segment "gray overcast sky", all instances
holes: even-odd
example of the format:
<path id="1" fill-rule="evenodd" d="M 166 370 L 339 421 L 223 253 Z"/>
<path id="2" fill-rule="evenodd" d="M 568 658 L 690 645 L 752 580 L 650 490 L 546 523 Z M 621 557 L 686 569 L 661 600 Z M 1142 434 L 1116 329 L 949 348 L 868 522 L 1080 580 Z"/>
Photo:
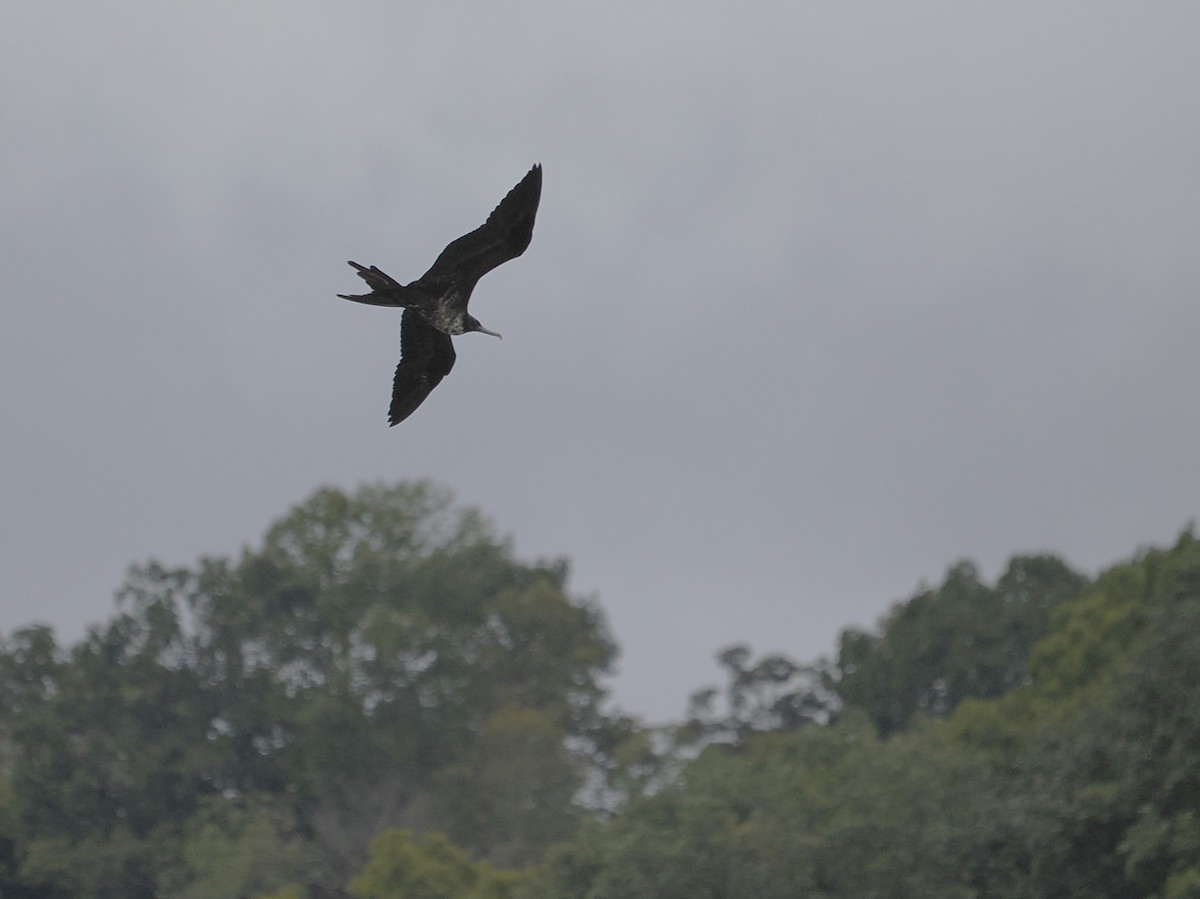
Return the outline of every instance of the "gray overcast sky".
<path id="1" fill-rule="evenodd" d="M 597 596 L 624 651 L 614 691 L 620 706 L 659 721 L 682 714 L 689 691 L 719 680 L 712 654 L 736 640 L 803 660 L 831 651 L 843 625 L 870 625 L 887 606 L 967 556 L 993 577 L 1013 552 L 1053 550 L 1090 573 L 1148 543 L 1169 542 L 1200 509 L 1200 3 L 842 3 L 655 0 L 605 3 L 143 2 L 10 4 L 0 36 L 0 631 L 47 620 L 70 642 L 107 615 L 129 562 L 193 563 L 200 554 L 234 554 L 319 485 L 431 477 L 492 517 L 525 557 L 564 554 L 573 559 L 575 592 Z M 471 311 L 506 338 L 461 337 L 457 369 L 410 420 L 391 430 L 384 420 L 398 347 L 398 315 L 336 299 L 359 288 L 346 259 L 377 264 L 404 282 L 421 274 L 447 241 L 476 226 L 535 160 L 546 166 L 542 205 L 531 250 L 482 281 Z"/>

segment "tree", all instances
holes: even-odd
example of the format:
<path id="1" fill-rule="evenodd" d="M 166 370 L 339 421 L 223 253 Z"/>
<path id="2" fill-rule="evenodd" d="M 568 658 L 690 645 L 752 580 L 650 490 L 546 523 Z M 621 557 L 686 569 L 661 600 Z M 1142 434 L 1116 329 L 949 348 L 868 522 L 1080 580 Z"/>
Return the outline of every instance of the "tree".
<path id="1" fill-rule="evenodd" d="M 710 745 L 671 782 L 630 802 L 612 821 L 592 824 L 551 852 L 526 888 L 533 899 L 572 895 L 665 899 L 720 896 L 927 897 L 1179 899 L 1196 893 L 1200 833 L 1200 544 L 1189 531 L 1168 551 L 1152 550 L 1102 573 L 1094 583 L 1082 586 L 1056 563 L 1014 564 L 993 589 L 981 584 L 971 568 L 955 570 L 937 591 L 924 591 L 915 608 L 899 610 L 863 650 L 871 672 L 909 675 L 905 690 L 868 696 L 912 698 L 932 682 L 914 659 L 936 660 L 946 678 L 951 707 L 934 715 L 907 714 L 885 739 L 878 737 L 880 702 L 863 710 L 849 705 L 827 726 L 745 732 L 733 742 Z M 980 623 L 1004 638 L 957 647 L 979 607 L 999 612 Z M 748 650 L 734 649 L 725 658 L 735 677 L 755 670 Z M 1045 628 L 1040 643 L 1029 636 Z"/>
<path id="2" fill-rule="evenodd" d="M 1034 645 L 1050 632 L 1052 611 L 1078 594 L 1086 581 L 1052 556 L 1029 556 L 1013 558 L 994 588 L 982 583 L 975 565 L 963 561 L 950 568 L 941 587 L 924 590 L 892 609 L 876 635 L 848 629 L 841 636 L 835 680 L 843 703 L 866 710 L 883 736 L 904 728 L 914 714 L 922 712 L 944 717 L 965 699 L 999 697 L 1028 681 L 1030 657 Z"/>
<path id="3" fill-rule="evenodd" d="M 854 897 L 896 896 L 966 898 L 973 894 L 959 878 L 959 832 L 974 813 L 975 774 L 968 760 L 932 732 L 900 736 L 882 743 L 861 713 L 850 713 L 835 726 L 749 735 L 739 746 L 711 745 L 685 769 L 677 783 L 633 802 L 616 820 L 581 831 L 575 839 L 554 850 L 527 888 L 532 898 L 586 895 L 592 899 L 704 899 L 731 896 L 784 899 L 797 896 Z"/>
<path id="4" fill-rule="evenodd" d="M 485 862 L 472 864 L 465 853 L 441 834 L 431 834 L 423 838 L 415 838 L 409 831 L 392 829 L 380 834 L 372 843 L 368 862 L 363 870 L 350 881 L 347 892 L 357 899 L 509 899 L 520 877 L 513 872 L 497 871 Z"/>
<path id="5" fill-rule="evenodd" d="M 184 827 L 179 863 L 160 872 L 157 879 L 159 896 L 171 899 L 255 899 L 271 891 L 314 880 L 314 857 L 292 810 L 284 803 L 271 797 L 247 797 L 234 801 L 211 796 Z"/>
<path id="6" fill-rule="evenodd" d="M 776 731 L 794 731 L 813 724 L 825 724 L 836 710 L 836 697 L 831 690 L 828 673 L 815 665 L 801 665 L 782 655 L 772 653 L 752 663 L 753 654 L 749 647 L 737 643 L 718 653 L 717 661 L 726 671 L 728 680 L 723 697 L 716 687 L 694 692 L 690 698 L 687 722 L 679 735 L 682 741 L 739 743 L 753 733 Z"/>
<path id="7" fill-rule="evenodd" d="M 1091 587 L 1054 613 L 1054 629 L 1032 652 L 1030 685 L 995 702 L 966 703 L 948 723 L 965 750 L 990 767 L 997 790 L 988 804 L 991 822 L 987 864 L 976 868 L 986 895 L 1052 895 L 1066 897 L 1158 897 L 1187 894 L 1200 853 L 1200 747 L 1200 721 L 1195 698 L 1200 689 L 1200 544 L 1188 530 L 1169 551 L 1152 550 L 1103 572 Z M 1007 893 L 996 887 L 1015 871 L 1024 872 L 1025 894 Z"/>
<path id="8" fill-rule="evenodd" d="M 459 844 L 478 855 L 486 854 L 492 861 L 506 867 L 521 867 L 539 860 L 545 848 L 572 833 L 582 811 L 571 803 L 583 784 L 583 772 L 563 743 L 561 731 L 539 712 L 508 707 L 496 713 L 484 726 L 475 742 L 461 760 L 438 774 L 438 792 L 445 804 L 445 819 L 451 835 Z"/>
<path id="9" fill-rule="evenodd" d="M 0 651 L 0 760 L 11 759 L 11 815 L 21 839 L 13 853 L 27 882 L 72 895 L 150 896 L 166 870 L 180 896 L 284 888 L 296 864 L 298 840 L 308 848 L 305 887 L 315 898 L 332 894 L 363 864 L 369 839 L 388 826 L 457 830 L 478 854 L 530 859 L 574 822 L 573 789 L 611 735 L 599 681 L 616 653 L 598 609 L 566 594 L 567 564 L 562 560 L 521 563 L 477 511 L 456 508 L 448 491 L 418 483 L 363 487 L 351 494 L 325 487 L 271 526 L 261 544 L 235 559 L 207 558 L 191 569 L 167 569 L 152 563 L 132 569 L 118 597 L 118 612 L 67 653 L 57 649 L 48 630 L 17 633 Z M 525 827 L 467 826 L 447 819 L 469 785 L 489 821 L 523 821 Z M 224 879 L 204 881 L 203 857 L 255 858 Z M 555 775 L 552 789 L 537 783 L 519 756 L 528 750 Z M 512 803 L 525 803 L 558 803 L 522 820 Z"/>

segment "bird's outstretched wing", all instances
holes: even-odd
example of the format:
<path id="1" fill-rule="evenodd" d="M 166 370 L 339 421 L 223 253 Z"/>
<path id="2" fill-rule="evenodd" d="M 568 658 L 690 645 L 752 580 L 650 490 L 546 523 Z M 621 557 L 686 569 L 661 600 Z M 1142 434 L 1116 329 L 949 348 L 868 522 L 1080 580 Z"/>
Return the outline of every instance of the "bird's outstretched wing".
<path id="1" fill-rule="evenodd" d="M 373 291 L 368 295 L 338 295 L 339 297 L 357 302 L 381 306 L 400 307 L 408 305 L 410 298 L 407 288 L 373 265 L 369 269 L 350 260 L 349 265 L 356 269 L 358 274 Z"/>
<path id="2" fill-rule="evenodd" d="M 402 356 L 395 373 L 392 398 L 389 413 L 389 425 L 394 426 L 412 414 L 454 366 L 456 356 L 450 336 L 437 330 L 414 310 L 406 309 L 402 317 L 401 332 L 401 346 Z"/>
<path id="3" fill-rule="evenodd" d="M 428 271 L 412 286 L 419 286 L 447 280 L 472 286 L 485 274 L 501 264 L 521 255 L 530 244 L 542 186 L 542 167 L 536 163 L 522 180 L 501 201 L 481 227 L 449 243 Z"/>

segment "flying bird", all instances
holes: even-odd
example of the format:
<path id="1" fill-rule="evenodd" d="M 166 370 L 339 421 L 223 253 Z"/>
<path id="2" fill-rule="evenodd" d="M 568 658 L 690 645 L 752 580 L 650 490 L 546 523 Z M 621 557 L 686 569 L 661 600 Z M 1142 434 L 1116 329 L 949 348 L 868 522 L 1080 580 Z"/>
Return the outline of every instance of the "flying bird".
<path id="1" fill-rule="evenodd" d="M 345 299 L 372 305 L 405 308 L 401 321 L 401 359 L 395 372 L 388 424 L 393 427 L 413 413 L 452 368 L 457 357 L 450 337 L 476 331 L 498 337 L 467 312 L 468 301 L 479 279 L 494 268 L 521 255 L 530 244 L 542 186 L 542 166 L 537 163 L 501 201 L 481 227 L 449 243 L 424 275 L 404 286 L 373 265 L 368 268 L 352 261 L 348 262 L 372 290 L 366 295 L 337 295 Z"/>

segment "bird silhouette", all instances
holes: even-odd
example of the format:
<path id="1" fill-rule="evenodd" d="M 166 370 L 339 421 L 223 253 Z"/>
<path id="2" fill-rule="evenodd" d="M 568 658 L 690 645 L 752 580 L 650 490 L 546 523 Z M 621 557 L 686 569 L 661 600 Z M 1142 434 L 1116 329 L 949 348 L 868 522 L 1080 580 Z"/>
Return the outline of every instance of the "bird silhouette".
<path id="1" fill-rule="evenodd" d="M 369 294 L 337 296 L 360 303 L 405 309 L 401 321 L 401 359 L 395 372 L 388 424 L 392 427 L 411 415 L 452 368 L 457 357 L 450 336 L 475 331 L 499 337 L 466 312 L 472 292 L 482 275 L 523 253 L 530 244 L 542 186 L 542 166 L 536 163 L 518 184 L 500 202 L 482 226 L 448 244 L 424 276 L 404 286 L 376 267 L 349 263 L 372 290 Z"/>

